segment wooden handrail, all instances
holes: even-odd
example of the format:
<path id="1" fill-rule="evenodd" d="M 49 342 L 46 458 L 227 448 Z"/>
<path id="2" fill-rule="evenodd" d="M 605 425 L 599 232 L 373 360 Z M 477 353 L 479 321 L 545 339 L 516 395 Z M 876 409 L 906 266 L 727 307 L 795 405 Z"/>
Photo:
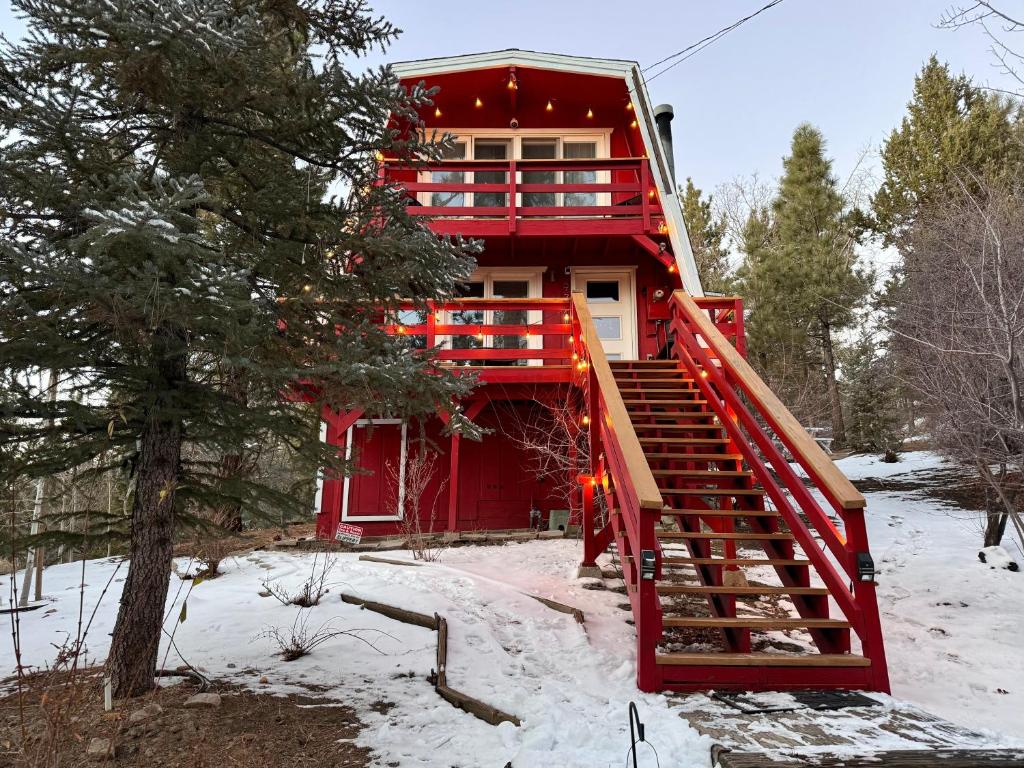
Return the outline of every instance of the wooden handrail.
<path id="1" fill-rule="evenodd" d="M 609 365 L 583 293 L 573 291 L 572 296 L 573 305 L 580 324 L 582 339 L 590 357 L 590 363 L 598 383 L 607 414 L 609 428 L 616 438 L 640 507 L 645 509 L 662 510 L 664 505 L 660 490 L 647 462 L 612 371 Z"/>
<path id="2" fill-rule="evenodd" d="M 672 297 L 682 308 L 685 314 L 698 328 L 705 341 L 721 363 L 740 384 L 745 393 L 751 398 L 793 455 L 827 496 L 844 509 L 863 509 L 866 504 L 864 497 L 839 469 L 768 386 L 714 325 L 690 295 L 677 289 Z"/>

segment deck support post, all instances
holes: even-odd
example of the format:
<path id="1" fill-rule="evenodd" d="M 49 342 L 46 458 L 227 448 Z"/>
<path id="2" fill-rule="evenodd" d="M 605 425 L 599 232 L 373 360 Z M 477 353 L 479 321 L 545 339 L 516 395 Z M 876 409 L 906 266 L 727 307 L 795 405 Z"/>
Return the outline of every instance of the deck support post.
<path id="1" fill-rule="evenodd" d="M 596 557 L 600 552 L 596 551 L 594 504 L 594 491 L 595 485 L 594 478 L 588 474 L 579 478 L 582 489 L 582 524 L 584 551 L 581 568 L 597 568 Z"/>
<path id="2" fill-rule="evenodd" d="M 460 432 L 452 432 L 450 452 L 449 489 L 449 501 L 446 531 L 451 532 L 458 530 L 460 452 L 462 436 Z M 464 417 L 472 421 L 489 401 L 485 396 L 479 395 L 469 402 L 464 412 Z M 439 415 L 446 427 L 450 422 L 450 416 L 441 410 Z"/>

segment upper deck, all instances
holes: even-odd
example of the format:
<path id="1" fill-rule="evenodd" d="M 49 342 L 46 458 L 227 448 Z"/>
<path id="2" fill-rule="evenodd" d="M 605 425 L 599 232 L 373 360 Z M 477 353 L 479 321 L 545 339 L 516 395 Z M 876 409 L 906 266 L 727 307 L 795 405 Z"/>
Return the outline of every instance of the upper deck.
<path id="1" fill-rule="evenodd" d="M 431 102 L 418 109 L 418 125 L 396 123 L 395 128 L 455 137 L 444 159 L 410 166 L 391 157 L 382 158 L 383 177 L 406 190 L 411 215 L 424 217 L 435 232 L 486 239 L 488 253 L 508 252 L 493 241 L 498 239 L 592 237 L 632 241 L 679 274 L 686 289 L 699 296 L 701 292 L 675 192 L 670 161 L 660 140 L 639 69 L 634 62 L 576 57 L 512 50 L 401 63 L 393 67 L 406 88 L 422 83 L 438 89 Z"/>

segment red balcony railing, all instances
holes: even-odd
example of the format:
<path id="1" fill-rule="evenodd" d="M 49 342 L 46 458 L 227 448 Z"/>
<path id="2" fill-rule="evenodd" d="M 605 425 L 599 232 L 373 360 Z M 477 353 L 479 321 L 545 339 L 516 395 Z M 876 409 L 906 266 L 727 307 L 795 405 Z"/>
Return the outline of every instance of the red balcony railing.
<path id="1" fill-rule="evenodd" d="M 432 226 L 435 231 L 469 234 L 647 234 L 658 230 L 663 221 L 662 211 L 651 181 L 649 161 L 645 158 L 607 158 L 578 160 L 453 160 L 430 163 L 414 168 L 392 161 L 383 162 L 386 179 L 401 185 L 409 193 L 411 215 L 433 218 Z"/>
<path id="2" fill-rule="evenodd" d="M 570 380 L 572 356 L 568 299 L 554 298 L 507 299 L 465 298 L 442 302 L 429 302 L 425 308 L 410 301 L 400 305 L 399 313 L 384 325 L 388 333 L 407 337 L 414 348 L 437 349 L 436 356 L 443 364 L 478 371 L 485 382 L 542 382 Z"/>

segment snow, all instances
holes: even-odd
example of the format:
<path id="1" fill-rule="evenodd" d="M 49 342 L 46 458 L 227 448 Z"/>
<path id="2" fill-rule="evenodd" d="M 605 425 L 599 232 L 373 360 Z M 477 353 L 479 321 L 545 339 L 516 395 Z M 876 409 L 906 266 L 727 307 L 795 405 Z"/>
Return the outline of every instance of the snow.
<path id="1" fill-rule="evenodd" d="M 895 464 L 885 464 L 872 457 L 852 456 L 836 463 L 852 479 L 885 477 L 921 483 L 921 490 L 866 492 L 868 534 L 878 574 L 878 595 L 893 695 L 914 703 L 953 722 L 981 730 L 990 729 L 1024 741 L 1024 657 L 1019 636 L 1024 626 L 1024 574 L 988 566 L 977 559 L 982 542 L 980 513 L 971 513 L 923 494 L 934 471 L 953 472 L 955 467 L 930 452 L 913 452 Z"/>
<path id="2" fill-rule="evenodd" d="M 418 766 L 622 766 L 629 743 L 627 703 L 636 701 L 651 745 L 674 765 L 706 765 L 711 744 L 679 716 L 682 712 L 708 709 L 708 699 L 641 694 L 635 687 L 635 640 L 622 594 L 584 589 L 574 574 L 582 551 L 577 541 L 559 540 L 449 549 L 439 562 L 413 568 L 364 561 L 344 553 L 328 578 L 331 591 L 308 615 L 311 629 L 326 623 L 354 634 L 334 637 L 297 662 L 283 662 L 263 632 L 270 627 L 290 628 L 300 609 L 258 595 L 266 578 L 294 592 L 310 573 L 313 554 L 259 551 L 225 562 L 225 576 L 199 584 L 188 595 L 187 620 L 175 628 L 175 643 L 186 659 L 212 676 L 272 693 L 302 692 L 305 686 L 325 686 L 322 696 L 354 705 L 365 726 L 358 742 L 374 749 L 376 765 Z M 1024 745 L 1024 666 L 1019 639 L 1024 620 L 1024 575 L 981 563 L 977 556 L 981 540 L 976 515 L 943 504 L 917 490 L 868 491 L 867 521 L 879 578 L 878 591 L 894 698 L 885 700 L 890 708 L 915 704 L 952 722 L 986 732 L 995 744 Z M 341 592 L 447 618 L 450 626 L 448 684 L 522 719 L 522 726 L 490 726 L 442 702 L 425 678 L 435 663 L 435 634 L 340 602 Z M 54 658 L 54 646 L 76 631 L 82 565 L 72 564 L 47 568 L 44 586 L 50 606 L 20 616 L 24 662 L 41 667 Z M 84 607 L 88 617 L 108 582 L 111 587 L 100 604 L 86 642 L 90 657 L 100 660 L 107 652 L 126 564 L 106 558 L 85 564 Z M 853 456 L 838 463 L 851 477 L 899 477 L 899 488 L 951 469 L 932 454 L 918 453 L 893 466 Z M 191 583 L 172 575 L 168 616 L 177 617 Z M 531 593 L 583 609 L 585 626 L 531 598 Z M 10 642 L 0 645 L 0 669 L 14 669 L 13 651 Z M 370 706 L 381 699 L 397 705 L 384 715 Z M 641 750 L 638 765 L 655 766 L 654 753 Z M 166 666 L 182 663 L 171 651 Z M 388 553 L 388 558 L 409 558 L 408 553 Z"/>
<path id="3" fill-rule="evenodd" d="M 991 568 L 996 568 L 1013 569 L 1016 564 L 1008 552 L 1002 546 L 991 546 L 983 548 L 979 551 L 979 558 Z"/>
<path id="4" fill-rule="evenodd" d="M 692 764 L 705 764 L 712 744 L 679 718 L 680 707 L 661 695 L 642 694 L 635 688 L 635 642 L 628 612 L 617 607 L 625 598 L 612 592 L 584 590 L 573 577 L 581 552 L 577 541 L 556 540 L 497 546 L 463 547 L 445 552 L 442 563 L 413 568 L 361 561 L 354 555 L 342 554 L 330 576 L 331 592 L 309 613 L 311 629 L 329 620 L 338 628 L 352 629 L 380 650 L 375 652 L 357 637 L 337 636 L 298 661 L 284 662 L 261 634 L 267 627 L 290 627 L 299 609 L 259 596 L 263 579 L 277 580 L 294 592 L 308 575 L 314 555 L 261 551 L 226 562 L 224 576 L 199 584 L 188 597 L 187 620 L 176 627 L 174 642 L 186 659 L 215 677 L 273 693 L 301 692 L 304 685 L 326 686 L 321 695 L 354 705 L 366 727 L 358 742 L 375 749 L 378 765 L 425 766 L 553 766 L 621 766 L 629 743 L 627 706 L 635 700 L 654 748 Z M 341 592 L 447 618 L 449 625 L 448 685 L 519 717 L 524 725 L 491 727 L 440 700 L 425 677 L 436 665 L 434 632 L 397 622 L 340 601 Z M 25 663 L 42 666 L 53 658 L 54 649 L 77 625 L 81 564 L 52 566 L 45 574 L 45 592 L 56 610 L 42 609 L 20 617 Z M 107 582 L 114 579 L 86 640 L 91 658 L 104 657 L 116 616 L 117 596 L 127 568 L 111 558 L 86 563 L 85 607 L 88 614 Z M 585 626 L 529 597 L 524 591 L 580 607 L 586 614 Z M 170 598 L 182 590 L 167 615 L 177 617 L 189 583 L 172 576 Z M 0 647 L 0 666 L 14 669 L 10 642 Z M 375 713 L 369 706 L 382 699 L 398 705 L 386 714 Z M 653 755 L 640 756 L 640 766 L 654 766 Z M 166 663 L 169 668 L 182 663 L 172 651 Z M 178 570 L 185 571 L 188 561 L 177 561 Z M 270 684 L 257 683 L 266 674 Z"/>

